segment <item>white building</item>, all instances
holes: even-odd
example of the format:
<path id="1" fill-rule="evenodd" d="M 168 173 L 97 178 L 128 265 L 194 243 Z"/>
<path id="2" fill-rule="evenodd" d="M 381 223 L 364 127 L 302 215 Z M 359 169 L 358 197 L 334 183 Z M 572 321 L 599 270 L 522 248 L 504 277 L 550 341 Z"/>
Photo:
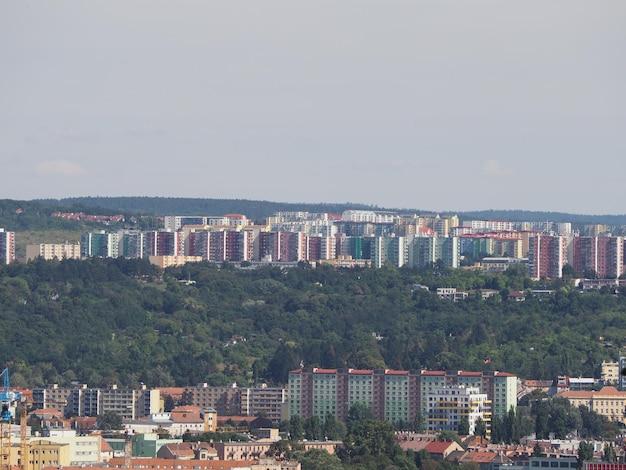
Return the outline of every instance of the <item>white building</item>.
<path id="1" fill-rule="evenodd" d="M 479 387 L 468 387 L 461 385 L 437 387 L 427 398 L 427 430 L 432 431 L 457 431 L 465 417 L 469 423 L 469 433 L 474 435 L 476 422 L 479 418 L 486 422 L 488 430 L 491 416 L 491 403 L 486 394 L 480 392 Z"/>

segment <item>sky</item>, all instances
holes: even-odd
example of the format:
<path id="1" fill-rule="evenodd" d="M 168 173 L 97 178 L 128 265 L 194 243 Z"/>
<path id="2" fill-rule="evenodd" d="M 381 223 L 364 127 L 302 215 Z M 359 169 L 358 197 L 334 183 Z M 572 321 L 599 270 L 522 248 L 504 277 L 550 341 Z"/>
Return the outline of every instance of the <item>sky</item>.
<path id="1" fill-rule="evenodd" d="M 262 200 L 299 203 L 361 203 L 380 207 L 449 211 L 497 209 L 557 211 L 581 214 L 625 214 L 626 138 L 626 1 L 620 0 L 581 1 L 577 0 L 196 0 L 0 0 L 0 199 L 24 200 L 89 196 L 148 196 Z"/>

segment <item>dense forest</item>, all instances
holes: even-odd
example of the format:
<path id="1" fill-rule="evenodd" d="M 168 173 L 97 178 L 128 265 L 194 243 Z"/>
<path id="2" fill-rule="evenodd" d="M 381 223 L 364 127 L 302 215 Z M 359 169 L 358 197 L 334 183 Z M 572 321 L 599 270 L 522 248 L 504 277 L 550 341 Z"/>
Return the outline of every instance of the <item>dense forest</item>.
<path id="1" fill-rule="evenodd" d="M 303 264 L 289 270 L 270 267 L 254 269 L 204 263 L 189 264 L 163 272 L 145 260 L 105 259 L 46 261 L 38 259 L 29 263 L 0 266 L 0 362 L 10 364 L 12 384 L 33 387 L 53 383 L 68 385 L 73 381 L 98 386 L 114 383 L 130 386 L 143 382 L 149 386 L 183 386 L 206 382 L 214 385 L 267 383 L 284 384 L 289 370 L 300 366 L 407 369 L 502 370 L 527 378 L 550 379 L 560 374 L 595 376 L 602 360 L 615 360 L 626 342 L 626 295 L 604 291 L 582 293 L 561 281 L 551 286 L 557 292 L 550 296 L 529 296 L 525 302 L 506 301 L 509 291 L 530 288 L 532 281 L 514 268 L 499 276 L 461 270 L 448 271 L 436 265 L 421 271 L 390 267 L 379 269 L 337 269 Z M 439 299 L 433 291 L 438 287 L 455 287 L 472 292 L 482 288 L 495 289 L 501 294 L 483 301 L 477 292 L 459 303 Z M 429 287 L 430 291 L 412 288 L 416 282 Z"/>

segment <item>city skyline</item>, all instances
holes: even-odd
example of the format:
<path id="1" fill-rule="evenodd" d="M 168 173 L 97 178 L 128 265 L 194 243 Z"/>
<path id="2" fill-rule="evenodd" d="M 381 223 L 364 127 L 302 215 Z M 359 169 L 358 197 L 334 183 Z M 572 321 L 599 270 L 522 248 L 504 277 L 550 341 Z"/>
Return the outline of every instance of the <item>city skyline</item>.
<path id="1" fill-rule="evenodd" d="M 279 0 L 266 5 L 255 2 L 145 1 L 35 2 L 5 4 L 0 21 L 0 55 L 6 70 L 0 77 L 0 198 L 21 200 L 91 196 L 150 196 L 261 200 L 302 203 L 355 203 L 391 207 L 427 207 L 436 212 L 503 209 L 591 214 L 622 214 L 621 177 L 625 170 L 626 69 L 618 48 L 626 39 L 621 20 L 626 12 L 624 2 L 608 1 L 591 9 L 583 1 L 505 3 L 484 0 L 470 3 L 395 0 L 290 2 Z"/>

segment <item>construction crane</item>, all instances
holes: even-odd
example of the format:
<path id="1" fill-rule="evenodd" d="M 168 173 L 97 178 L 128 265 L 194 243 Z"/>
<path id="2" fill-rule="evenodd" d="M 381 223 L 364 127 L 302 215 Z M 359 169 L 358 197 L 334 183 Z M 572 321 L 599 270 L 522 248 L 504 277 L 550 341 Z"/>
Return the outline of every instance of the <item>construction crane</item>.
<path id="1" fill-rule="evenodd" d="M 11 427 L 13 416 L 11 409 L 18 402 L 22 400 L 22 393 L 10 390 L 9 372 L 7 367 L 0 373 L 0 377 L 4 377 L 2 392 L 0 390 L 0 403 L 1 407 L 0 418 L 0 465 L 2 469 L 10 469 L 11 461 L 10 455 L 11 449 Z"/>

